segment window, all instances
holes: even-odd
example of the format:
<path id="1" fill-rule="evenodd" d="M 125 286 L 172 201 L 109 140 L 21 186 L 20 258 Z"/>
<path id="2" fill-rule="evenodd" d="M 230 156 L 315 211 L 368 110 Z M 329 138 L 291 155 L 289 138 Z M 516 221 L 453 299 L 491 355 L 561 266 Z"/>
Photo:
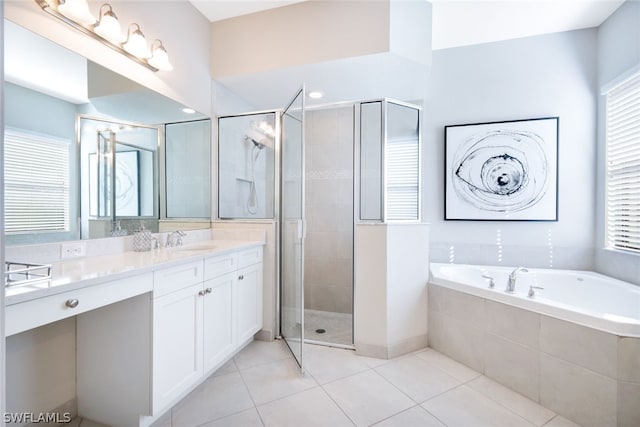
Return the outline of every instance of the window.
<path id="1" fill-rule="evenodd" d="M 387 146 L 387 218 L 390 220 L 415 220 L 419 219 L 419 181 L 420 177 L 419 170 L 419 140 L 416 134 L 415 138 L 388 140 Z"/>
<path id="2" fill-rule="evenodd" d="M 640 253 L 640 72 L 630 77 L 606 92 L 606 244 L 608 248 L 630 251 Z"/>
<path id="3" fill-rule="evenodd" d="M 9 234 L 39 233 L 44 232 L 69 231 L 70 203 L 70 182 L 69 175 L 70 153 L 70 142 L 46 135 L 38 135 L 15 129 L 5 129 L 5 232 Z"/>

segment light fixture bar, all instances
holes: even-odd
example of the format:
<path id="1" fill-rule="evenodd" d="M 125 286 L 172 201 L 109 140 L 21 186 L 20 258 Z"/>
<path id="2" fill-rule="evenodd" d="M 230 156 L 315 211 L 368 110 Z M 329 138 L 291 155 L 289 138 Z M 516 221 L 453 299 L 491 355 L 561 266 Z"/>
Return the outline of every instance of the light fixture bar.
<path id="1" fill-rule="evenodd" d="M 131 54 L 118 45 L 112 43 L 96 34 L 86 27 L 66 17 L 60 13 L 45 0 L 35 0 L 38 5 L 47 13 L 56 18 L 62 21 L 79 31 L 89 36 L 103 44 L 118 52 L 139 64 L 144 66 L 152 71 L 157 72 L 159 69 L 151 65 L 146 61 L 139 58 Z"/>

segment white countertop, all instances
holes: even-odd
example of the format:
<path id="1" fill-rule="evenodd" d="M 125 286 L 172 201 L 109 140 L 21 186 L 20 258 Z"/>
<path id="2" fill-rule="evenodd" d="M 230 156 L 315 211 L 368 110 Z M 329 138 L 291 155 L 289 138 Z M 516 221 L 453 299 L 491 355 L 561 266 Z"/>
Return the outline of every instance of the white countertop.
<path id="1" fill-rule="evenodd" d="M 52 279 L 35 284 L 6 288 L 5 305 L 11 305 L 93 285 L 149 272 L 234 251 L 264 245 L 264 241 L 218 240 L 196 242 L 180 247 L 159 249 L 146 252 L 126 252 L 108 255 L 71 259 L 58 262 L 52 264 Z"/>

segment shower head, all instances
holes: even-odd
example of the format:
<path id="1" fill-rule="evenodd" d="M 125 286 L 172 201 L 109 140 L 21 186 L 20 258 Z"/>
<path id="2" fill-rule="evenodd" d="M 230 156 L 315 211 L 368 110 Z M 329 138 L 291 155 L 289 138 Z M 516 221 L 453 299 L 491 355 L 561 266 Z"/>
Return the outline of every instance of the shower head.
<path id="1" fill-rule="evenodd" d="M 246 133 L 245 138 L 251 141 L 254 145 L 256 147 L 261 150 L 266 147 L 272 148 L 273 144 L 272 139 L 267 136 L 253 129 L 251 129 Z"/>

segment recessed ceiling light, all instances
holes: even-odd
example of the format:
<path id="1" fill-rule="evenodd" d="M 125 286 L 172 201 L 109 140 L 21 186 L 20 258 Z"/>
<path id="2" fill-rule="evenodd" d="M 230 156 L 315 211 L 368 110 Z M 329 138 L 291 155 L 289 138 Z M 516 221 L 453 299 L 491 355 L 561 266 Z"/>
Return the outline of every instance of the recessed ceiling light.
<path id="1" fill-rule="evenodd" d="M 196 111 L 194 109 L 188 108 L 183 108 L 182 111 L 187 114 L 194 114 Z"/>
<path id="2" fill-rule="evenodd" d="M 319 99 L 323 97 L 323 93 L 319 91 L 312 91 L 308 93 L 308 96 L 313 99 Z"/>

